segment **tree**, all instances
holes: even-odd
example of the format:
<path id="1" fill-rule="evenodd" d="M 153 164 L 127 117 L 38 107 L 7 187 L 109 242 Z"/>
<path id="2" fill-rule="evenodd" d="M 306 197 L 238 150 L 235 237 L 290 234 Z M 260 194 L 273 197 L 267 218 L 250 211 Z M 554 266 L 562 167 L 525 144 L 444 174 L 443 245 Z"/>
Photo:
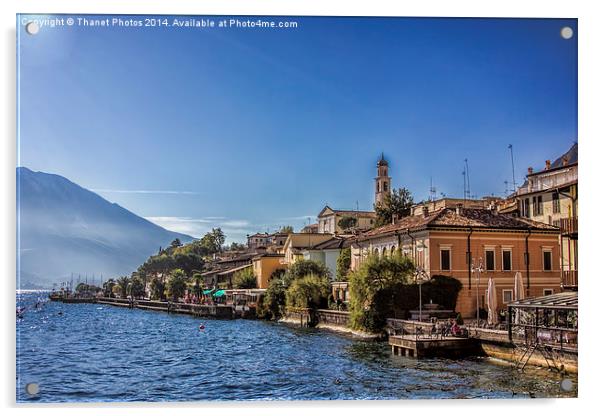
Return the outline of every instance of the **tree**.
<path id="1" fill-rule="evenodd" d="M 282 276 L 279 278 L 275 278 L 271 280 L 267 288 L 263 304 L 266 311 L 266 318 L 268 319 L 272 318 L 277 319 L 281 317 L 284 311 L 284 306 L 286 302 L 286 291 L 287 287 L 284 282 Z"/>
<path id="2" fill-rule="evenodd" d="M 173 267 L 183 270 L 186 276 L 192 275 L 193 271 L 197 270 L 202 270 L 205 262 L 201 256 L 197 254 L 188 252 L 190 253 L 178 253 L 173 256 Z"/>
<path id="3" fill-rule="evenodd" d="M 119 292 L 118 292 L 121 298 L 127 298 L 128 290 L 128 286 L 130 282 L 130 280 L 127 276 L 123 276 L 119 278 L 118 278 L 116 283 L 119 288 Z"/>
<path id="4" fill-rule="evenodd" d="M 238 242 L 233 242 L 230 246 L 230 250 L 233 251 L 244 251 L 247 249 L 246 245 L 237 243 Z"/>
<path id="5" fill-rule="evenodd" d="M 214 228 L 203 236 L 200 241 L 200 244 L 211 254 L 220 252 L 225 241 L 225 236 L 221 228 Z"/>
<path id="6" fill-rule="evenodd" d="M 401 218 L 405 217 L 411 214 L 411 208 L 414 203 L 413 198 L 409 190 L 405 188 L 400 188 L 398 189 L 393 189 L 391 194 L 386 194 L 383 202 L 375 205 L 375 211 L 377 216 L 376 223 L 376 227 L 390 224 L 392 221 L 394 216 Z"/>
<path id="7" fill-rule="evenodd" d="M 357 218 L 349 215 L 345 215 L 347 216 L 343 216 L 339 221 L 338 224 L 343 230 L 347 231 L 357 226 Z"/>
<path id="8" fill-rule="evenodd" d="M 105 297 L 113 297 L 113 289 L 116 284 L 115 280 L 111 278 L 109 279 L 103 283 L 103 293 Z"/>
<path id="9" fill-rule="evenodd" d="M 289 225 L 287 225 L 280 228 L 279 233 L 289 234 L 294 233 L 294 229 L 293 226 Z"/>
<path id="10" fill-rule="evenodd" d="M 331 275 L 329 270 L 323 263 L 310 260 L 298 260 L 289 267 L 286 272 L 283 276 L 283 279 L 287 287 L 295 280 L 309 275 L 314 275 L 324 277 L 330 281 Z"/>
<path id="11" fill-rule="evenodd" d="M 347 281 L 347 275 L 349 271 L 351 264 L 351 249 L 348 247 L 342 249 L 337 259 L 336 274 L 337 274 L 336 279 L 338 281 Z"/>
<path id="12" fill-rule="evenodd" d="M 144 296 L 145 292 L 145 287 L 144 282 L 141 277 L 136 275 L 137 276 L 133 276 L 130 280 L 129 287 L 129 295 L 134 298 L 138 299 Z"/>
<path id="13" fill-rule="evenodd" d="M 166 287 L 168 297 L 175 301 L 184 296 L 186 289 L 186 277 L 184 271 L 180 269 L 175 269 L 171 271 Z"/>
<path id="14" fill-rule="evenodd" d="M 178 237 L 171 242 L 170 247 L 173 248 L 181 247 L 183 245 Z"/>
<path id="15" fill-rule="evenodd" d="M 248 267 L 235 273 L 233 277 L 233 284 L 234 288 L 241 289 L 253 289 L 257 287 L 257 280 L 252 268 Z"/>
<path id="16" fill-rule="evenodd" d="M 203 276 L 199 273 L 194 273 L 192 277 L 192 285 L 193 293 L 198 297 L 200 297 L 202 292 L 204 283 Z"/>
<path id="17" fill-rule="evenodd" d="M 287 307 L 309 308 L 314 310 L 327 305 L 327 300 L 330 293 L 330 288 L 328 280 L 324 276 L 308 275 L 292 282 L 290 286 L 286 291 L 285 297 Z"/>
<path id="18" fill-rule="evenodd" d="M 382 330 L 394 306 L 394 295 L 399 288 L 410 282 L 415 268 L 413 263 L 409 258 L 397 253 L 390 257 L 371 256 L 360 265 L 359 269 L 349 274 L 350 310 L 351 326 L 355 329 L 377 332 Z"/>
<path id="19" fill-rule="evenodd" d="M 150 285 L 151 297 L 152 299 L 157 300 L 163 300 L 165 297 L 165 284 L 162 279 L 158 277 L 154 277 L 151 281 Z"/>

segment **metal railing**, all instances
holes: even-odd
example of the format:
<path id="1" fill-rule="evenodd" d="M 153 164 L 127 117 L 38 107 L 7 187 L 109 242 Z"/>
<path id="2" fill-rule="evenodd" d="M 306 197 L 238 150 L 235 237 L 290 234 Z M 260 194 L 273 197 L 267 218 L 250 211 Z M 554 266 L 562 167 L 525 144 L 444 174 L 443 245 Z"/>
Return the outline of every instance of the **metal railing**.
<path id="1" fill-rule="evenodd" d="M 560 219 L 560 230 L 562 234 L 577 234 L 578 232 L 578 219 L 579 218 L 576 217 L 572 218 L 564 218 Z"/>
<path id="2" fill-rule="evenodd" d="M 561 280 L 562 287 L 569 288 L 573 288 L 578 287 L 578 271 L 576 270 L 564 270 L 561 277 L 562 281 Z"/>

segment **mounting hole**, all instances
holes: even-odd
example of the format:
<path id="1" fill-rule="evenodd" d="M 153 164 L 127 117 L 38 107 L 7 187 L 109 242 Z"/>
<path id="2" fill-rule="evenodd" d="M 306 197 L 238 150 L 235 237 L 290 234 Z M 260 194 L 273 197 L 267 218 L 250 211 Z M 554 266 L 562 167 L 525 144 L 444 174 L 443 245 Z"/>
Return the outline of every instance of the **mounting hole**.
<path id="1" fill-rule="evenodd" d="M 563 379 L 560 384 L 561 389 L 566 392 L 569 392 L 573 390 L 573 382 L 569 379 Z"/>
<path id="2" fill-rule="evenodd" d="M 32 21 L 32 22 L 27 23 L 25 27 L 26 32 L 31 35 L 34 35 L 38 33 L 40 29 L 40 27 L 38 23 Z"/>
<path id="3" fill-rule="evenodd" d="M 567 26 L 562 28 L 560 33 L 561 33 L 562 38 L 567 39 L 567 40 L 572 38 L 573 36 L 573 30 L 572 28 Z"/>
<path id="4" fill-rule="evenodd" d="M 31 396 L 36 396 L 39 392 L 39 385 L 36 383 L 27 383 L 25 387 L 26 393 Z"/>

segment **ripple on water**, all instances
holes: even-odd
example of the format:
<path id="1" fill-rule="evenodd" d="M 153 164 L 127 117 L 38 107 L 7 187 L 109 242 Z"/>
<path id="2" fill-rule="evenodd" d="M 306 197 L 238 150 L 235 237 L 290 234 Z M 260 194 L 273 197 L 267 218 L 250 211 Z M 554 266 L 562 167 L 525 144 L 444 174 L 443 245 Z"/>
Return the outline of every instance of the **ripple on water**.
<path id="1" fill-rule="evenodd" d="M 148 401 L 358 399 L 487 398 L 576 396 L 559 390 L 559 375 L 542 371 L 515 372 L 512 367 L 496 365 L 484 359 L 460 360 L 418 360 L 391 356 L 387 344 L 360 341 L 318 330 L 293 328 L 269 322 L 241 320 L 230 321 L 202 320 L 194 317 L 106 306 L 44 302 L 33 314 L 28 307 L 36 303 L 37 295 L 17 295 L 17 305 L 26 307 L 25 315 L 17 326 L 17 401 L 71 402 L 76 401 Z M 33 399 L 25 393 L 24 385 L 30 382 L 40 383 L 40 394 Z M 199 322 L 205 322 L 205 330 L 198 329 Z"/>

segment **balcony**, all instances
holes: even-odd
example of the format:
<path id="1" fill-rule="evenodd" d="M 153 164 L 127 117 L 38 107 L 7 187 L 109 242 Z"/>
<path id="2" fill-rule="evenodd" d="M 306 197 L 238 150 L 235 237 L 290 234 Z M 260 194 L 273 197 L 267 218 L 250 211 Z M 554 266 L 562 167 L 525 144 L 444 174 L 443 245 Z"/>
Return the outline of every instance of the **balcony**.
<path id="1" fill-rule="evenodd" d="M 533 177 L 529 178 L 527 185 L 518 189 L 516 194 L 521 195 L 534 192 L 540 192 L 560 187 L 578 181 L 578 173 L 576 168 L 568 168 L 568 169 L 546 173 L 545 171 Z"/>
<path id="2" fill-rule="evenodd" d="M 576 217 L 572 218 L 566 218 L 560 219 L 560 228 L 561 234 L 566 235 L 575 235 L 575 237 L 578 233 L 578 219 L 579 218 Z"/>
<path id="3" fill-rule="evenodd" d="M 567 271 L 562 271 L 562 277 L 561 285 L 564 290 L 577 290 L 578 286 L 578 270 L 569 270 Z"/>

